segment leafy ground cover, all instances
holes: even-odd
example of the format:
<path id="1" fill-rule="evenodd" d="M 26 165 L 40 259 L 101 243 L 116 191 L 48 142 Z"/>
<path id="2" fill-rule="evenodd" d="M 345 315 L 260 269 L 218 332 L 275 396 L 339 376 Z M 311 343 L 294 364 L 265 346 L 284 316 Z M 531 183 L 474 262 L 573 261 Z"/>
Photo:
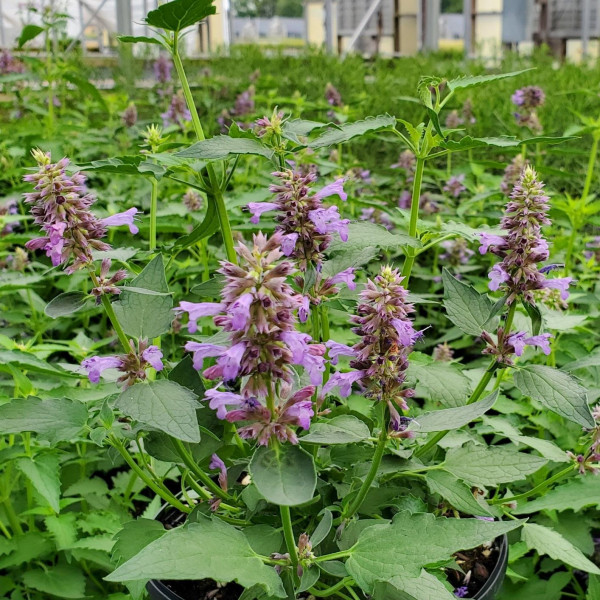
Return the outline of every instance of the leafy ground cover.
<path id="1" fill-rule="evenodd" d="M 190 2 L 176 0 L 148 17 L 155 40 L 125 40 L 153 58 L 128 61 L 96 72 L 76 57 L 53 51 L 46 61 L 20 52 L 3 53 L 0 230 L 0 455 L 0 590 L 6 598 L 142 598 L 147 579 L 238 581 L 249 597 L 434 598 L 472 597 L 487 574 L 455 553 L 477 547 L 483 553 L 499 534 L 509 535 L 509 567 L 500 599 L 600 599 L 599 452 L 598 250 L 597 152 L 600 79 L 596 66 L 558 65 L 542 54 L 526 60 L 510 56 L 494 69 L 442 55 L 393 60 L 336 59 L 314 51 L 293 57 L 246 48 L 203 62 L 181 59 L 178 35 L 212 8 L 178 12 Z M 154 517 L 165 503 L 187 524 L 168 531 Z M 48 13 L 38 30 L 25 31 L 20 41 L 49 34 L 62 17 Z"/>

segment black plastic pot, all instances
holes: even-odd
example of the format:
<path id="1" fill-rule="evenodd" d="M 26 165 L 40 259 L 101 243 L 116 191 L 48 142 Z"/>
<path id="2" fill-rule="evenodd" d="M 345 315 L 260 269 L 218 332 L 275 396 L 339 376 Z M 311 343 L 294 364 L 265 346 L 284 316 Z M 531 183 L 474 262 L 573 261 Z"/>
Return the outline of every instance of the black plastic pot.
<path id="1" fill-rule="evenodd" d="M 504 580 L 507 568 L 508 558 L 508 542 L 506 534 L 499 539 L 499 553 L 498 560 L 488 579 L 484 585 L 474 598 L 474 600 L 495 600 Z M 147 585 L 147 590 L 152 600 L 186 600 L 168 588 L 165 584 L 158 580 L 152 580 Z"/>
<path id="2" fill-rule="evenodd" d="M 499 554 L 497 562 L 489 577 L 482 588 L 474 597 L 477 600 L 494 600 L 499 592 L 505 577 L 508 561 L 508 540 L 506 534 L 498 539 L 499 550 Z M 178 598 L 172 597 L 176 600 Z"/>

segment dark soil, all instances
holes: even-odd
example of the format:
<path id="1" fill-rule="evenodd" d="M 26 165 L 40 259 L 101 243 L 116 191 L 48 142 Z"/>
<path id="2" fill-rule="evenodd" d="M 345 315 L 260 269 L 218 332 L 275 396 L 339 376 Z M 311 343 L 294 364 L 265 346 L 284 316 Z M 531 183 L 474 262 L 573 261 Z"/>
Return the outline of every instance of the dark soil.
<path id="1" fill-rule="evenodd" d="M 235 583 L 228 583 L 222 586 L 209 579 L 195 581 L 162 581 L 162 583 L 183 600 L 237 600 L 240 596 L 243 590 L 242 586 Z"/>

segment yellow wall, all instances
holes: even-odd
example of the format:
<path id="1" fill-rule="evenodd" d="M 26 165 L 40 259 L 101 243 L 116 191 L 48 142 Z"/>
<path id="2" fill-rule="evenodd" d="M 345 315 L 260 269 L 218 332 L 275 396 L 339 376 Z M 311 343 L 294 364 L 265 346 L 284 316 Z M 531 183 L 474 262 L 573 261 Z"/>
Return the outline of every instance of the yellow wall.
<path id="1" fill-rule="evenodd" d="M 210 31 L 210 43 L 211 47 L 210 50 L 213 51 L 221 47 L 225 44 L 224 25 L 224 17 L 222 9 L 223 4 L 221 0 L 214 0 L 214 5 L 216 8 L 216 14 L 208 16 L 208 23 Z"/>

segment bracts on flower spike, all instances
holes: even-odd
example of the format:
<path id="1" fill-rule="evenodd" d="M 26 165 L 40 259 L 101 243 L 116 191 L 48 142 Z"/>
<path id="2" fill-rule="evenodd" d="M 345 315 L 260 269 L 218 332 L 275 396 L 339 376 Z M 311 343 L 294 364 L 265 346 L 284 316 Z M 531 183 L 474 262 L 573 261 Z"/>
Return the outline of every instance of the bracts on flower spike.
<path id="1" fill-rule="evenodd" d="M 407 399 L 414 395 L 414 390 L 405 387 L 406 373 L 408 366 L 408 355 L 422 333 L 415 330 L 410 316 L 415 307 L 407 301 L 407 291 L 402 285 L 402 278 L 396 269 L 386 265 L 374 280 L 368 280 L 364 290 L 360 293 L 357 314 L 350 319 L 355 326 L 352 330 L 362 339 L 352 347 L 334 342 L 327 343 L 334 364 L 340 355 L 351 356 L 350 366 L 353 370 L 347 373 L 335 372 L 323 388 L 324 394 L 338 386 L 341 396 L 349 396 L 353 383 L 360 383 L 366 396 L 376 402 L 386 402 L 390 416 L 389 425 L 390 435 L 397 437 L 407 437 L 411 435 L 406 429 L 406 418 L 401 416 L 397 409 L 408 410 Z"/>
<path id="2" fill-rule="evenodd" d="M 210 407 L 217 412 L 217 417 L 232 422 L 242 422 L 238 432 L 241 438 L 257 440 L 258 445 L 267 445 L 273 440 L 295 444 L 299 441 L 294 428 L 308 429 L 314 413 L 311 399 L 316 386 L 320 385 L 325 367 L 325 346 L 312 343 L 309 335 L 296 331 L 297 313 L 302 307 L 302 297 L 294 291 L 287 280 L 294 270 L 292 263 L 282 259 L 281 243 L 282 235 L 278 231 L 269 239 L 261 234 L 255 235 L 252 250 L 241 244 L 236 249 L 240 259 L 240 266 L 223 261 L 220 271 L 226 278 L 220 303 L 181 303 L 177 310 L 189 314 L 192 325 L 189 331 L 195 331 L 197 319 L 212 315 L 214 323 L 228 333 L 228 341 L 222 345 L 208 343 L 188 342 L 185 348 L 194 354 L 194 367 L 202 371 L 205 378 L 215 381 L 215 386 L 206 392 Z M 296 390 L 293 365 L 302 366 L 307 374 L 311 384 Z M 204 363 L 207 358 L 217 359 L 215 364 L 205 368 Z M 232 392 L 239 382 L 239 392 Z"/>

